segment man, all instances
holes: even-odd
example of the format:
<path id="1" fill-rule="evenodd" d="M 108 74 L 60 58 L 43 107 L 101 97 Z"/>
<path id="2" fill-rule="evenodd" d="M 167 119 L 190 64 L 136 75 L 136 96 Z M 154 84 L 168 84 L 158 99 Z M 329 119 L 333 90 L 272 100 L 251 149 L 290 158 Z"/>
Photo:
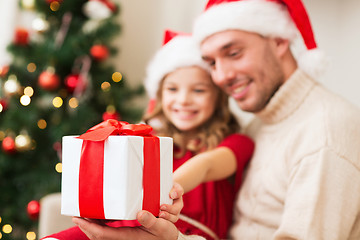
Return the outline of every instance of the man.
<path id="1" fill-rule="evenodd" d="M 236 1 L 210 0 L 204 13 L 196 20 L 193 35 L 199 41 L 203 59 L 211 66 L 214 82 L 235 99 L 241 109 L 255 114 L 255 118 L 246 131 L 255 140 L 256 148 L 236 203 L 235 212 L 235 221 L 229 236 L 234 239 L 360 239 L 360 111 L 338 96 L 328 91 L 315 80 L 316 73 L 322 62 L 321 57 L 315 57 L 318 51 L 307 14 L 300 0 L 248 0 Z M 201 239 L 177 234 L 170 222 L 157 220 L 149 214 L 141 212 L 139 220 L 154 239 L 195 239 Z M 297 59 L 289 47 L 299 36 L 299 32 L 306 46 L 305 56 Z M 120 237 L 111 239 L 124 239 Z"/>

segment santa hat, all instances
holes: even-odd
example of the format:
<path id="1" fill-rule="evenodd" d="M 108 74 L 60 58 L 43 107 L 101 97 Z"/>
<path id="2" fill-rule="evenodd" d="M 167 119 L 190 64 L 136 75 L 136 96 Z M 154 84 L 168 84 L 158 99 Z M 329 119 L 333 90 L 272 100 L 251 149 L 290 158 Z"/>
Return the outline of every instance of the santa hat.
<path id="1" fill-rule="evenodd" d="M 168 74 L 179 68 L 193 66 L 198 66 L 208 71 L 208 67 L 203 61 L 199 50 L 190 34 L 175 32 L 170 30 L 166 30 L 164 35 L 163 46 L 157 51 L 155 55 L 149 63 L 146 70 L 146 76 L 144 85 L 150 99 L 156 99 L 156 96 L 161 80 Z"/>
<path id="2" fill-rule="evenodd" d="M 196 19 L 193 31 L 194 38 L 199 44 L 206 38 L 218 32 L 229 30 L 241 30 L 250 32 L 254 32 L 267 37 L 278 37 L 286 39 L 293 43 L 301 35 L 303 41 L 307 49 L 299 57 L 298 61 L 299 67 L 311 76 L 315 77 L 319 76 L 326 66 L 326 61 L 323 52 L 318 49 L 314 36 L 309 18 L 305 8 L 301 0 L 209 0 L 204 12 Z"/>

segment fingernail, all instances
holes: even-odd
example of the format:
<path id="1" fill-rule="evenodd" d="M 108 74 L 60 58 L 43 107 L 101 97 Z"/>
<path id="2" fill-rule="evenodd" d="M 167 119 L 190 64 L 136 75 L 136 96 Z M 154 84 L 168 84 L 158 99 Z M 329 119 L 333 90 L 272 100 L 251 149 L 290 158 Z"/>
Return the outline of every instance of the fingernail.
<path id="1" fill-rule="evenodd" d="M 177 192 L 174 191 L 173 193 L 172 191 L 170 195 L 172 199 L 176 199 L 178 196 Z"/>
<path id="2" fill-rule="evenodd" d="M 160 209 L 164 211 L 167 209 L 166 205 L 162 205 L 161 207 L 160 205 Z"/>
<path id="3" fill-rule="evenodd" d="M 164 212 L 160 212 L 159 215 L 159 217 L 164 218 L 165 217 L 165 213 Z"/>
<path id="4" fill-rule="evenodd" d="M 146 221 L 149 216 L 148 215 L 146 212 L 142 212 L 140 216 L 140 218 L 143 220 L 141 221 Z"/>

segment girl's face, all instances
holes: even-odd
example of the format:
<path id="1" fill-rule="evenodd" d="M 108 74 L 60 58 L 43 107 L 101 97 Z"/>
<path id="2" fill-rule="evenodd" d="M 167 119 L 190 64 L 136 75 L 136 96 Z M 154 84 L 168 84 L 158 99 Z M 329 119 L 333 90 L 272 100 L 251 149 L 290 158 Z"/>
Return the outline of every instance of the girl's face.
<path id="1" fill-rule="evenodd" d="M 203 69 L 193 66 L 195 67 L 186 67 L 178 69 L 166 76 L 163 81 L 162 90 L 162 100 L 161 102 L 163 111 L 168 120 L 177 128 L 182 131 L 191 131 L 202 125 L 211 117 L 214 112 L 219 91 L 212 81 L 209 74 Z"/>

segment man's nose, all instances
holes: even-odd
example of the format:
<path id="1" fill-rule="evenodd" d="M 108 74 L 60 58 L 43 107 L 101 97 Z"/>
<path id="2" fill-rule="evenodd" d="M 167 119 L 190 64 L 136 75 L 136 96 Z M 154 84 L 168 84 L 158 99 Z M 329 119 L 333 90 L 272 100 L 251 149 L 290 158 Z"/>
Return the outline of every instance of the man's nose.
<path id="1" fill-rule="evenodd" d="M 212 76 L 214 83 L 220 87 L 223 87 L 231 83 L 232 79 L 236 78 L 235 77 L 235 73 L 232 69 L 231 66 L 221 61 L 217 61 L 215 67 L 212 71 Z"/>

